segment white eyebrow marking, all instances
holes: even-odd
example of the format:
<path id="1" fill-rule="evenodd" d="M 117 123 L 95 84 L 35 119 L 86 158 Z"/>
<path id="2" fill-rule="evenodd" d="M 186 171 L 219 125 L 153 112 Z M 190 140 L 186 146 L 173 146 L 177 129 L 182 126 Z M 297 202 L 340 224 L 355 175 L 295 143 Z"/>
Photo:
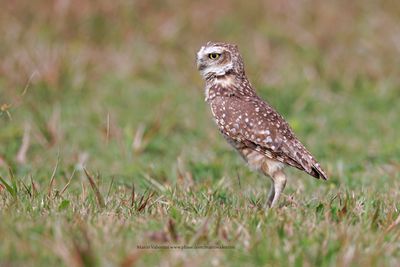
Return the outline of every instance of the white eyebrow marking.
<path id="1" fill-rule="evenodd" d="M 210 47 L 202 47 L 201 51 L 202 50 L 203 54 L 216 53 L 222 53 L 224 51 L 222 47 L 212 46 Z"/>

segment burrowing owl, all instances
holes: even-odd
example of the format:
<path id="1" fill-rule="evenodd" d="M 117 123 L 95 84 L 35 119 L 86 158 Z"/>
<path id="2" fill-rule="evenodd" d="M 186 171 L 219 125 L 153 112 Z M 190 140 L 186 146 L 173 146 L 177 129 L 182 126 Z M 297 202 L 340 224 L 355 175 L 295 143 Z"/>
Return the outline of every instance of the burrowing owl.
<path id="1" fill-rule="evenodd" d="M 228 142 L 236 149 L 252 169 L 258 170 L 271 178 L 272 183 L 267 202 L 268 207 L 275 206 L 286 184 L 286 176 L 283 171 L 285 165 L 293 166 L 317 178 L 327 179 L 327 175 L 322 169 L 320 165 L 296 137 L 288 124 L 280 114 L 258 96 L 246 76 L 243 62 L 236 45 L 209 42 L 197 52 L 197 66 L 205 81 L 205 99 L 210 105 L 213 116 L 220 131 Z"/>

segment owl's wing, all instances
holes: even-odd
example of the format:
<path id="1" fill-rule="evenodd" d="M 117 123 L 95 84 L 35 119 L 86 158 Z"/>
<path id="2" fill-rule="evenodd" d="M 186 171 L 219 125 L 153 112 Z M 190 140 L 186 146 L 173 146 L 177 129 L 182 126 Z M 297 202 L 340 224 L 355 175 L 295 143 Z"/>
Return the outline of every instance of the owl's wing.
<path id="1" fill-rule="evenodd" d="M 230 117 L 225 120 L 229 123 L 222 126 L 224 130 L 230 137 L 239 142 L 243 143 L 250 148 L 264 154 L 268 157 L 300 169 L 317 178 L 327 179 L 327 176 L 318 163 L 311 154 L 301 143 L 296 137 L 288 124 L 280 114 L 275 111 L 272 107 L 259 98 L 245 101 L 240 99 L 236 99 L 229 102 L 225 107 L 231 112 L 226 112 Z"/>

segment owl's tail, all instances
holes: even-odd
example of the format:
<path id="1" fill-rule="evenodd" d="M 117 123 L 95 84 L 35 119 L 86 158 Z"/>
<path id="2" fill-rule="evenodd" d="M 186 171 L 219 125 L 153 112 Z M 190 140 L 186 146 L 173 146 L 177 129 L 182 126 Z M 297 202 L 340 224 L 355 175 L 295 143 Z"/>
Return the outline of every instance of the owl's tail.
<path id="1" fill-rule="evenodd" d="M 318 179 L 322 178 L 324 180 L 328 180 L 328 177 L 325 171 L 323 170 L 318 162 L 316 162 L 316 163 L 312 165 L 310 172 L 308 172 L 309 174 Z"/>

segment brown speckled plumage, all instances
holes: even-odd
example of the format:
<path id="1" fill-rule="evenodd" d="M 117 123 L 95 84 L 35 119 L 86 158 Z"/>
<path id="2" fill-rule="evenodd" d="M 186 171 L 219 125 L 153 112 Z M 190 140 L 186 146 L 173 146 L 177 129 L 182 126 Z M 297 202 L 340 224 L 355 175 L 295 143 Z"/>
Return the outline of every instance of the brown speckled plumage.
<path id="1" fill-rule="evenodd" d="M 228 142 L 236 149 L 252 168 L 258 170 L 271 177 L 274 184 L 271 190 L 268 205 L 273 206 L 277 200 L 286 183 L 286 177 L 282 170 L 285 164 L 295 167 L 317 178 L 327 179 L 327 176 L 319 164 L 296 137 L 288 124 L 280 114 L 258 96 L 245 75 L 243 62 L 236 45 L 210 42 L 201 48 L 197 55 L 197 64 L 206 82 L 206 100 L 210 105 L 213 116 L 220 131 Z M 211 58 L 209 54 L 217 54 L 216 59 Z"/>

